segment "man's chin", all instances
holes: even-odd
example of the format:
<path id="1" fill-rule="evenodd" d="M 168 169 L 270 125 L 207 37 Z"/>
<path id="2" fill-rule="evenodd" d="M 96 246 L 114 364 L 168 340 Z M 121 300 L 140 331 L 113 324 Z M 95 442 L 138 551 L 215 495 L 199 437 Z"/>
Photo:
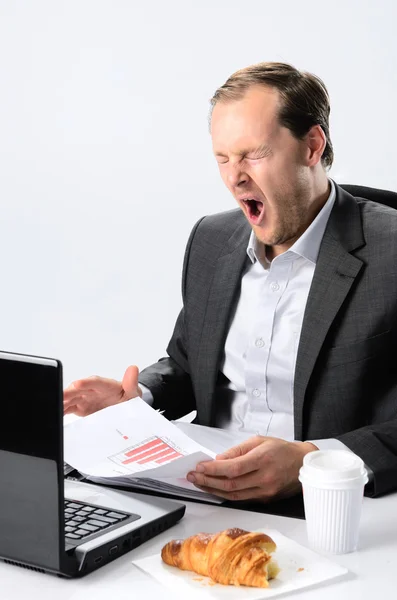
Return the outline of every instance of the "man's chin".
<path id="1" fill-rule="evenodd" d="M 267 227 L 257 226 L 251 226 L 255 235 L 257 241 L 262 244 L 266 246 L 272 246 L 276 245 L 277 241 L 274 235 L 269 231 Z"/>

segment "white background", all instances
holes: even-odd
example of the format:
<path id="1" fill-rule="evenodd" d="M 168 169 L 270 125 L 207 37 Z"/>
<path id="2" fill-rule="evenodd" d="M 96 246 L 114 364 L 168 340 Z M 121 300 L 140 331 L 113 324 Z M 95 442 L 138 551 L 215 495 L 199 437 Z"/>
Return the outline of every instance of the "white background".
<path id="1" fill-rule="evenodd" d="M 180 275 L 184 249 L 191 227 L 200 216 L 236 206 L 220 179 L 212 152 L 207 120 L 210 96 L 235 70 L 262 60 L 286 61 L 320 76 L 328 86 L 332 105 L 331 132 L 336 158 L 331 174 L 338 182 L 364 184 L 397 190 L 395 138 L 397 131 L 397 3 L 393 0 L 301 0 L 142 0 L 0 0 L 0 275 L 0 349 L 57 357 L 63 361 L 65 385 L 74 379 L 94 374 L 120 378 L 131 361 L 142 368 L 163 355 L 180 307 Z"/>

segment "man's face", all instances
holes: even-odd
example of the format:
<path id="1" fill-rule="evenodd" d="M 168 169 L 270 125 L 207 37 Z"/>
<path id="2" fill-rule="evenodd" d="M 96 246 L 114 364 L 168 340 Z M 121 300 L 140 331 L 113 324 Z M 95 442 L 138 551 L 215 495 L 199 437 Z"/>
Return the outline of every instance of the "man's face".
<path id="1" fill-rule="evenodd" d="M 267 246 L 273 246 L 274 253 L 278 254 L 288 249 L 307 227 L 310 222 L 308 211 L 310 204 L 310 170 L 307 163 L 308 149 L 306 140 L 297 140 L 288 129 L 280 125 L 277 118 L 280 102 L 278 90 L 261 86 L 255 86 L 248 89 L 243 98 L 239 100 L 216 104 L 213 110 L 211 124 L 211 131 L 214 153 L 217 159 L 222 179 L 239 204 L 259 240 Z"/>

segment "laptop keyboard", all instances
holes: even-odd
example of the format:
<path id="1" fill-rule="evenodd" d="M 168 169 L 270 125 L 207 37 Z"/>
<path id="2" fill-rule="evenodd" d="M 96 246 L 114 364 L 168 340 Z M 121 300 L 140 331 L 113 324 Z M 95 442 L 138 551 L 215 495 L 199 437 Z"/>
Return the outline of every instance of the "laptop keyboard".
<path id="1" fill-rule="evenodd" d="M 65 527 L 65 536 L 66 540 L 73 541 L 81 540 L 88 536 L 101 532 L 112 526 L 120 523 L 128 519 L 132 515 L 124 513 L 112 511 L 112 510 L 74 501 L 64 500 Z"/>

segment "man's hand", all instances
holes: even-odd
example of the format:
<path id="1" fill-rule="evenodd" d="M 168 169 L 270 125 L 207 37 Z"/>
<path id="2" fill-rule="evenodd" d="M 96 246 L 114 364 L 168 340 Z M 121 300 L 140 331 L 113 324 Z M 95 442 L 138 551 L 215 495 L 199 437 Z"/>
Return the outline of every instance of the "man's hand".
<path id="1" fill-rule="evenodd" d="M 79 416 L 85 416 L 107 407 L 130 399 L 137 396 L 142 396 L 142 392 L 138 384 L 138 377 L 139 371 L 137 366 L 129 366 L 126 371 L 121 382 L 111 379 L 103 378 L 95 376 L 73 382 L 64 390 L 64 414 L 74 413 Z"/>
<path id="2" fill-rule="evenodd" d="M 217 456 L 215 460 L 203 462 L 198 464 L 195 471 L 188 474 L 187 479 L 205 492 L 217 495 L 229 500 L 245 500 L 254 499 L 260 501 L 267 501 L 276 497 L 280 498 L 295 495 L 301 488 L 298 478 L 299 470 L 307 453 L 319 449 L 309 442 L 288 442 L 278 438 L 255 436 Z"/>

